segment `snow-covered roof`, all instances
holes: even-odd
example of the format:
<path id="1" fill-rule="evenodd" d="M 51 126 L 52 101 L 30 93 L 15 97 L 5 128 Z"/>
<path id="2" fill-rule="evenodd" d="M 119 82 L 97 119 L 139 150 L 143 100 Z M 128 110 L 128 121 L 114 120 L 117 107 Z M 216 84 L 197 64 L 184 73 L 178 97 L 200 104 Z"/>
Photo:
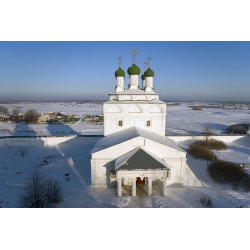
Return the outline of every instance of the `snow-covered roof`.
<path id="1" fill-rule="evenodd" d="M 173 141 L 169 139 L 140 128 L 136 127 L 130 127 L 132 128 L 125 129 L 119 132 L 111 134 L 100 139 L 92 150 L 91 152 L 92 154 L 96 152 L 100 151 L 113 146 L 124 142 L 129 140 L 140 136 L 159 143 L 183 152 L 184 152 L 181 148 L 176 145 Z"/>
<path id="2" fill-rule="evenodd" d="M 51 116 L 49 115 L 42 115 L 46 118 L 51 118 Z"/>

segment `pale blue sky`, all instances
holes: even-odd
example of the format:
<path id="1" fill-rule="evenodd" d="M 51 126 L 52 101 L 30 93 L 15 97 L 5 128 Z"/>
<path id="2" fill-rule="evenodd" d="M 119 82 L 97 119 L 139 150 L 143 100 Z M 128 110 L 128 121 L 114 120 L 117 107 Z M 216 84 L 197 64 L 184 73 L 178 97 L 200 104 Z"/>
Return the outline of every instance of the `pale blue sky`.
<path id="1" fill-rule="evenodd" d="M 104 100 L 108 99 L 108 93 L 114 92 L 116 83 L 114 73 L 119 68 L 117 57 L 122 56 L 122 69 L 126 72 L 125 81 L 125 87 L 129 86 L 127 70 L 132 64 L 132 57 L 129 52 L 134 46 L 138 52 L 136 63 L 143 73 L 145 69 L 144 63 L 148 56 L 152 57 L 151 68 L 155 73 L 154 82 L 155 92 L 160 94 L 162 100 L 246 101 L 250 101 L 249 97 L 250 89 L 250 42 L 0 42 L 0 101 L 9 100 L 85 100 L 89 99 Z"/>

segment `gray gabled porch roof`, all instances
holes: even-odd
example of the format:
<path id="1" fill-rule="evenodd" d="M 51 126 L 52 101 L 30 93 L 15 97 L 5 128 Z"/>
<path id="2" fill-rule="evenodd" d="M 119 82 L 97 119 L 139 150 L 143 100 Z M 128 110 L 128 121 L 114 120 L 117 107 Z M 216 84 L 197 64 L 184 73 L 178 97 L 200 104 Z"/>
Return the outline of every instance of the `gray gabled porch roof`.
<path id="1" fill-rule="evenodd" d="M 115 162 L 115 170 L 118 171 L 122 171 L 141 170 L 169 170 L 169 169 L 168 165 L 164 161 L 154 154 L 147 150 L 146 150 L 139 147 L 135 149 L 134 149 L 127 153 L 117 158 Z"/>

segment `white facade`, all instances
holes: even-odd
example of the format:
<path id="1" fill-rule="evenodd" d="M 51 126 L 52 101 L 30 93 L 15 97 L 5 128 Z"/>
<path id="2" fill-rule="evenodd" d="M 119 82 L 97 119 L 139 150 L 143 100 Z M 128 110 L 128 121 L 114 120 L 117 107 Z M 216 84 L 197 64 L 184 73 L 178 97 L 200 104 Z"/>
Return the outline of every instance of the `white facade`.
<path id="1" fill-rule="evenodd" d="M 159 101 L 134 101 L 113 101 L 107 102 L 103 104 L 104 124 L 104 136 L 135 126 L 165 137 L 166 118 L 166 103 Z"/>
<path id="2" fill-rule="evenodd" d="M 149 139 L 143 136 L 130 136 L 134 138 L 119 143 L 120 141 L 114 139 L 115 135 L 111 135 L 101 139 L 97 143 L 95 148 L 92 150 L 91 169 L 91 181 L 92 185 L 116 185 L 116 179 L 110 177 L 110 171 L 115 169 L 115 160 L 119 157 L 139 147 L 151 152 L 151 153 L 164 161 L 170 170 L 167 178 L 167 185 L 178 184 L 186 186 L 202 186 L 202 184 L 186 163 L 186 152 L 177 147 L 173 148 L 175 143 L 167 139 L 164 146 L 164 140 L 160 143 L 156 141 L 157 136 L 153 137 Z M 132 173 L 129 171 L 125 172 L 123 171 L 118 173 L 117 177 L 123 178 L 125 179 L 124 183 L 131 183 L 132 179 L 136 177 L 149 177 L 149 173 L 153 181 L 161 180 L 162 173 L 153 174 L 156 171 L 138 170 Z M 128 133 L 128 137 L 123 137 L 128 139 L 130 135 Z M 111 144 L 107 141 L 111 141 Z"/>

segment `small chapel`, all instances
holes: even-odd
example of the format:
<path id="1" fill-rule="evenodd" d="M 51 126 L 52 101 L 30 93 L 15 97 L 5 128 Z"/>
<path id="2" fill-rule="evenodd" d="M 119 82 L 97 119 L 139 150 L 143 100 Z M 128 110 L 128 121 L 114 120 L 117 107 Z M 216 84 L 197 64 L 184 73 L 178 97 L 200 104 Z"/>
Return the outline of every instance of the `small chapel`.
<path id="1" fill-rule="evenodd" d="M 141 76 L 141 88 L 139 85 L 139 76 L 141 72 L 140 68 L 135 64 L 135 56 L 138 52 L 134 49 L 130 52 L 133 56 L 133 64 L 129 67 L 127 71 L 129 78 L 128 88 L 126 90 L 124 83 L 125 73 L 121 66 L 121 57 L 119 57 L 119 68 L 115 72 L 116 84 L 114 93 L 109 94 L 109 100 L 103 104 L 104 126 L 104 137 L 98 140 L 91 152 L 91 186 L 117 186 L 117 196 L 122 196 L 122 187 L 125 185 L 132 186 L 132 196 L 136 196 L 136 188 L 138 184 L 143 184 L 147 186 L 147 195 L 152 195 L 152 185 L 159 185 L 163 196 L 167 196 L 167 187 L 176 185 L 191 186 L 203 186 L 202 182 L 198 179 L 186 162 L 186 152 L 179 147 L 174 141 L 166 138 L 166 126 L 167 104 L 159 99 L 159 94 L 155 93 L 153 84 L 154 72 L 151 68 L 150 61 L 153 58 L 147 58 L 146 67 L 145 71 Z"/>

